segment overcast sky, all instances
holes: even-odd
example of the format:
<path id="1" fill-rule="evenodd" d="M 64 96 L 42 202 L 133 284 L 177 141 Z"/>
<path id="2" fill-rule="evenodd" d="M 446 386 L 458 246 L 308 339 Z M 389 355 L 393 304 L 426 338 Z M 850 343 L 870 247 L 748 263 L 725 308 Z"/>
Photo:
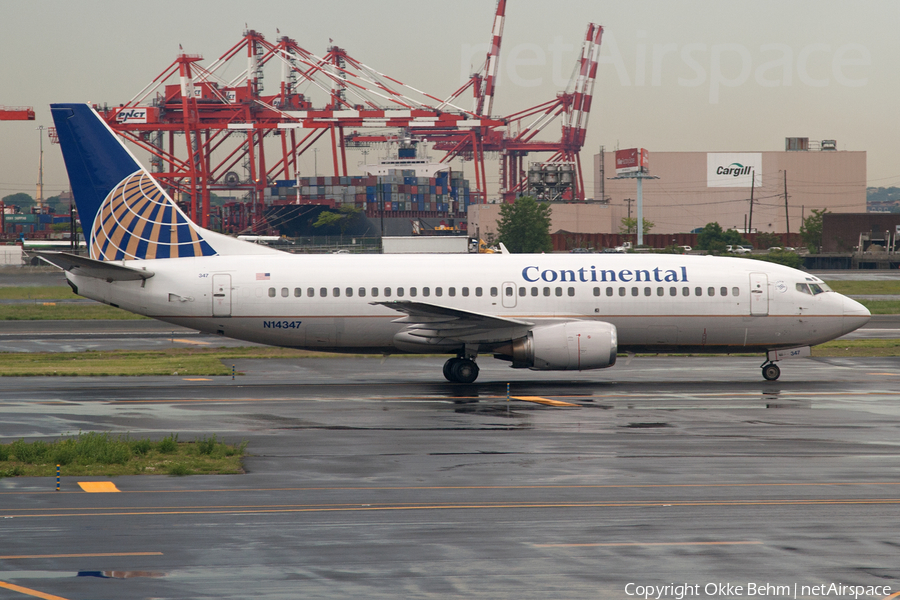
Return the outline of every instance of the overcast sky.
<path id="1" fill-rule="evenodd" d="M 898 107 L 900 101 L 900 4 L 895 0 L 871 0 L 866 2 L 758 0 L 748 3 L 691 0 L 607 2 L 592 0 L 508 0 L 495 114 L 509 114 L 550 99 L 568 83 L 588 22 L 600 23 L 605 29 L 594 100 L 582 162 L 587 167 L 599 147 L 644 147 L 652 151 L 745 151 L 782 150 L 787 136 L 838 140 L 838 149 L 868 151 L 868 185 L 900 186 Z M 447 97 L 482 63 L 496 5 L 493 0 L 286 1 L 246 0 L 132 2 L 51 0 L 39 2 L 0 0 L 0 106 L 33 106 L 38 114 L 35 122 L 0 122 L 0 197 L 22 191 L 34 195 L 38 175 L 39 125 L 51 126 L 49 103 L 78 101 L 117 104 L 128 101 L 175 59 L 180 43 L 186 52 L 204 55 L 207 65 L 239 41 L 246 24 L 274 42 L 277 28 L 316 55 L 324 55 L 330 38 L 358 60 L 435 96 Z M 69 189 L 59 149 L 45 141 L 45 196 Z M 558 123 L 543 131 L 541 139 L 559 139 Z M 488 181 L 497 182 L 496 162 L 488 165 Z M 312 174 L 312 155 L 306 161 L 304 174 Z M 593 176 L 585 182 L 589 195 L 593 188 Z M 273 90 L 276 73 L 266 78 Z"/>

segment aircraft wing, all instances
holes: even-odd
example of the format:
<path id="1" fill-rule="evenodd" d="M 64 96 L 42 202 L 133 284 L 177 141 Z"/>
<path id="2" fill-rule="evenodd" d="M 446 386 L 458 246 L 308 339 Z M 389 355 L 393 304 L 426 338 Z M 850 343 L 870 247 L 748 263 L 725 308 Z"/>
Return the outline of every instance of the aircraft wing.
<path id="1" fill-rule="evenodd" d="M 423 343 L 429 338 L 451 339 L 472 343 L 489 343 L 505 341 L 523 336 L 533 327 L 534 323 L 526 321 L 484 314 L 422 302 L 410 301 L 385 301 L 370 303 L 374 305 L 380 305 L 407 314 L 392 322 L 408 324 L 407 333 L 412 336 L 423 338 Z"/>
<path id="2" fill-rule="evenodd" d="M 34 253 L 45 261 L 59 268 L 77 275 L 112 281 L 130 281 L 152 278 L 155 273 L 142 269 L 137 269 L 110 262 L 101 261 L 68 253 L 44 251 Z"/>

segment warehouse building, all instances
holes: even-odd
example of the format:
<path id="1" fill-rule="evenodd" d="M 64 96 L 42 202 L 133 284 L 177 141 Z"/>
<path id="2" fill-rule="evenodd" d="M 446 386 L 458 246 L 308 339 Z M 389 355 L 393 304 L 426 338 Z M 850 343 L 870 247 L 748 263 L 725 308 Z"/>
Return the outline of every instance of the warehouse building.
<path id="1" fill-rule="evenodd" d="M 810 143 L 808 138 L 786 138 L 785 151 L 736 152 L 649 152 L 649 174 L 657 178 L 643 180 L 643 217 L 654 223 L 653 233 L 684 233 L 714 221 L 723 227 L 781 233 L 787 231 L 798 232 L 803 219 L 813 209 L 825 209 L 833 213 L 858 213 L 866 211 L 866 151 L 839 151 L 834 140 Z M 597 224 L 601 231 L 617 232 L 623 217 L 636 217 L 636 183 L 634 179 L 609 179 L 615 176 L 615 152 L 595 155 L 595 198 L 608 200 L 608 209 L 597 213 L 602 222 L 605 213 L 608 222 Z M 605 178 L 601 178 L 601 163 L 605 168 Z M 751 218 L 751 192 L 754 198 Z"/>

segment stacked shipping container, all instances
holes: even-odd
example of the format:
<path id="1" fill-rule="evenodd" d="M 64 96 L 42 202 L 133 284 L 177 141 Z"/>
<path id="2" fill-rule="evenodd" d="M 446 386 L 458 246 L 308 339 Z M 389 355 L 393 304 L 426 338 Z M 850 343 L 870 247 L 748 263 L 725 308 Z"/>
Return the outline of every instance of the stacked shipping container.
<path id="1" fill-rule="evenodd" d="M 414 170 L 396 170 L 385 176 L 343 177 L 308 177 L 299 179 L 300 202 L 306 204 L 322 204 L 339 207 L 344 204 L 352 204 L 366 211 L 369 216 L 376 215 L 383 200 L 385 211 L 398 212 L 402 211 L 421 212 L 464 213 L 471 201 L 468 180 L 462 178 L 462 172 L 439 172 L 436 177 L 416 177 Z M 297 193 L 297 180 L 281 180 L 269 189 L 274 201 L 276 197 L 287 203 L 295 201 Z"/>

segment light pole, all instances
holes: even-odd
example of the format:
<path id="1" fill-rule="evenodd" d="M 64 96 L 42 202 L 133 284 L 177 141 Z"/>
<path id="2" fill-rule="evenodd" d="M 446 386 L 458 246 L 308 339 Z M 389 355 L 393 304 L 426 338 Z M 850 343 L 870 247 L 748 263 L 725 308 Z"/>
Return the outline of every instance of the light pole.
<path id="1" fill-rule="evenodd" d="M 643 208 L 642 185 L 643 179 L 659 179 L 659 177 L 653 176 L 643 172 L 635 172 L 631 173 L 625 173 L 609 179 L 617 180 L 620 179 L 637 179 L 637 197 L 636 201 L 637 211 L 637 223 L 636 227 L 637 235 L 637 246 L 643 246 Z"/>
<path id="2" fill-rule="evenodd" d="M 317 158 L 318 148 L 314 148 L 313 150 L 314 154 L 314 172 L 316 177 L 318 177 L 317 162 Z"/>

